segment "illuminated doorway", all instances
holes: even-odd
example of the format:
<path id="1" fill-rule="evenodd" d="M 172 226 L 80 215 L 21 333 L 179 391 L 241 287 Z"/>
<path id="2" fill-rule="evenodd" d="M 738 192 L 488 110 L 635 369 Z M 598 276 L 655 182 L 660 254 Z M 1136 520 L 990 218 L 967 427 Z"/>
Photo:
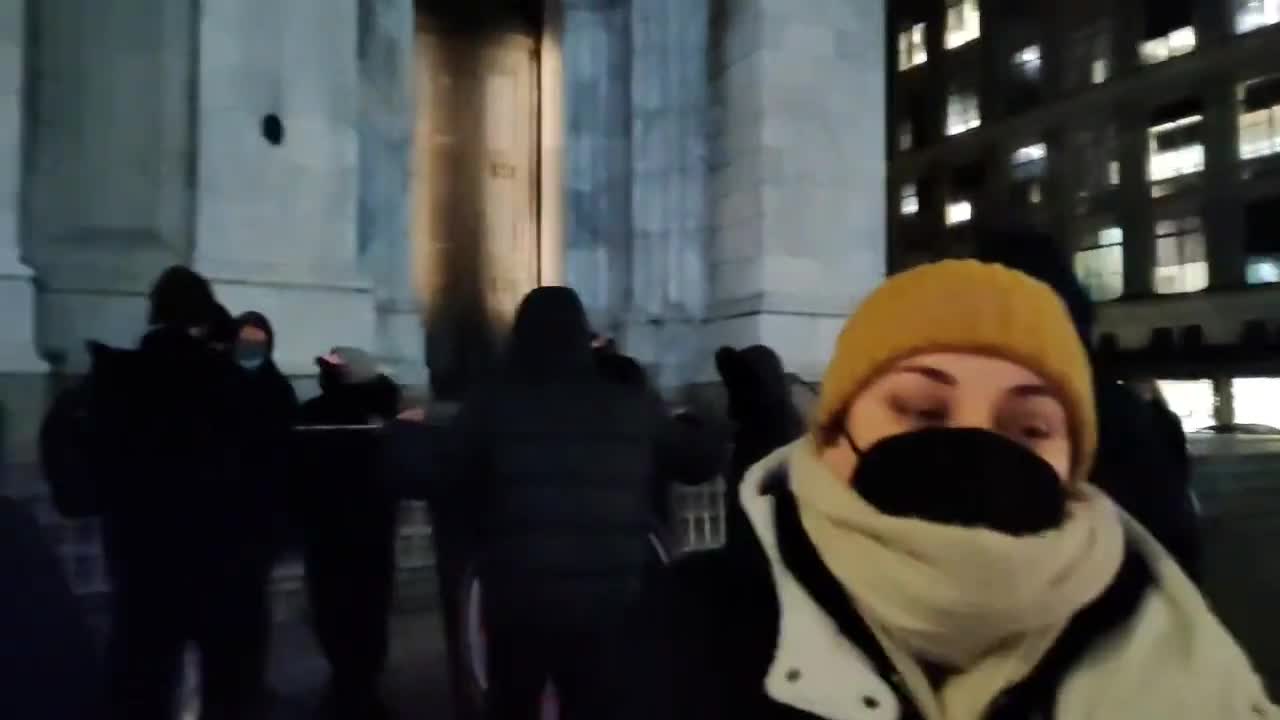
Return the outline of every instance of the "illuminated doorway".
<path id="1" fill-rule="evenodd" d="M 539 282 L 541 261 L 539 229 L 539 113 L 538 30 L 518 18 L 494 28 L 430 16 L 420 19 L 415 48 L 417 110 L 412 184 L 415 282 L 427 315 L 427 358 L 434 394 L 445 399 L 458 399 L 475 380 L 489 371 L 518 301 Z"/>

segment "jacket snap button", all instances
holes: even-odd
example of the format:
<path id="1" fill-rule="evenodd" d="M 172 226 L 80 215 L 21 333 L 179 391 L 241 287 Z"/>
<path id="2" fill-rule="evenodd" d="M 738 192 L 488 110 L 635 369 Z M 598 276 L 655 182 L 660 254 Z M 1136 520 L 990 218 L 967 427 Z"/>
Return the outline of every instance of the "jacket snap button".
<path id="1" fill-rule="evenodd" d="M 785 677 L 786 681 L 793 683 L 799 681 L 801 677 L 801 673 L 799 669 L 795 668 L 791 668 L 786 672 Z"/>

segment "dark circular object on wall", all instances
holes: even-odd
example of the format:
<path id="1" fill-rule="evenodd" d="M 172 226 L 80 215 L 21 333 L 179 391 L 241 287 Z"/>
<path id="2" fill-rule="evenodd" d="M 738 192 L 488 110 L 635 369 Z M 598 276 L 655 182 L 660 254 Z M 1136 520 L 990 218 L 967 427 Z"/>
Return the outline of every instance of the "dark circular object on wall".
<path id="1" fill-rule="evenodd" d="M 284 140 L 285 131 L 283 122 L 277 114 L 272 113 L 263 116 L 261 123 L 261 133 L 264 139 L 270 144 L 274 146 L 278 146 L 282 144 Z"/>

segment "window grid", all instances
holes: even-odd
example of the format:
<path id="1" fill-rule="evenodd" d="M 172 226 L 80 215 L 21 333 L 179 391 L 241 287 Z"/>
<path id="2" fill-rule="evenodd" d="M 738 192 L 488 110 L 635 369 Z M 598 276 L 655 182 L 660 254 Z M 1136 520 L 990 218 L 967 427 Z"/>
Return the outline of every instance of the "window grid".
<path id="1" fill-rule="evenodd" d="M 1124 295 L 1124 263 L 1123 230 L 1115 225 L 1099 229 L 1093 236 L 1092 242 L 1078 251 L 1074 258 L 1075 274 L 1094 302 L 1103 302 L 1118 299 Z"/>
<path id="2" fill-rule="evenodd" d="M 978 39 L 981 33 L 980 22 L 980 12 L 978 0 L 947 0 L 947 9 L 944 42 L 945 48 L 949 50 L 955 49 Z"/>
<path id="3" fill-rule="evenodd" d="M 953 136 L 980 127 L 981 123 L 981 115 L 978 95 L 972 92 L 963 91 L 954 92 L 948 96 L 946 112 L 946 135 Z"/>
<path id="4" fill-rule="evenodd" d="M 1206 240 L 1199 217 L 1160 220 L 1155 225 L 1155 243 L 1156 259 L 1153 271 L 1154 289 L 1157 294 L 1180 294 L 1197 292 L 1206 289 L 1209 284 L 1209 269 Z"/>
<path id="5" fill-rule="evenodd" d="M 1172 31 L 1166 35 L 1146 40 L 1139 45 L 1139 56 L 1142 63 L 1147 65 L 1156 64 L 1195 51 L 1197 44 L 1197 35 L 1194 27 L 1186 26 Z"/>
<path id="6" fill-rule="evenodd" d="M 1205 150 L 1203 142 L 1198 136 L 1193 137 L 1187 133 L 1195 134 L 1191 129 L 1200 126 L 1204 120 L 1202 115 L 1193 115 L 1150 128 L 1148 132 L 1149 148 L 1149 181 L 1158 182 L 1178 177 L 1203 172 L 1205 165 Z"/>
<path id="7" fill-rule="evenodd" d="M 903 71 L 924 64 L 928 61 L 926 38 L 927 27 L 925 23 L 918 23 L 902 30 L 898 33 L 898 70 Z"/>
<path id="8" fill-rule="evenodd" d="M 1280 23 L 1280 0 L 1236 0 L 1235 26 L 1237 34 L 1244 34 L 1260 28 Z"/>

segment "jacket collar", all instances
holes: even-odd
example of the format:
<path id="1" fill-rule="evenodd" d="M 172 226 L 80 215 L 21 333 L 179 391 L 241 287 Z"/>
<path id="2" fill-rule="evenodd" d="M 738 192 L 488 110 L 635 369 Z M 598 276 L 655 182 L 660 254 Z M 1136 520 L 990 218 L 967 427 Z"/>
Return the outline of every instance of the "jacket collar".
<path id="1" fill-rule="evenodd" d="M 998 700 L 997 717 L 1029 717 L 1042 710 L 1061 718 L 1099 717 L 1108 714 L 1103 706 L 1124 707 L 1126 716 L 1186 719 L 1208 717 L 1238 720 L 1280 717 L 1247 658 L 1170 555 L 1135 520 L 1123 516 L 1131 549 L 1116 581 L 1096 602 L 1080 612 L 1032 676 Z M 779 608 L 777 644 L 762 689 L 774 701 L 831 720 L 878 720 L 902 717 L 903 701 L 884 678 L 895 674 L 884 653 L 853 610 L 837 600 L 804 560 L 803 538 L 790 537 L 803 529 L 789 528 L 786 465 L 791 446 L 782 447 L 751 468 L 738 490 L 740 502 L 770 569 Z M 1123 635 L 1119 643 L 1107 639 Z"/>
<path id="2" fill-rule="evenodd" d="M 779 482 L 785 485 L 785 457 L 789 446 L 775 452 L 751 469 L 739 489 L 742 506 L 768 561 L 779 608 L 778 637 L 773 658 L 764 679 L 764 692 L 774 701 L 829 720 L 895 720 L 901 716 L 901 702 L 891 686 L 877 671 L 873 661 L 843 633 L 832 616 L 822 608 L 784 561 L 779 543 L 776 511 L 778 500 L 771 492 Z"/>

